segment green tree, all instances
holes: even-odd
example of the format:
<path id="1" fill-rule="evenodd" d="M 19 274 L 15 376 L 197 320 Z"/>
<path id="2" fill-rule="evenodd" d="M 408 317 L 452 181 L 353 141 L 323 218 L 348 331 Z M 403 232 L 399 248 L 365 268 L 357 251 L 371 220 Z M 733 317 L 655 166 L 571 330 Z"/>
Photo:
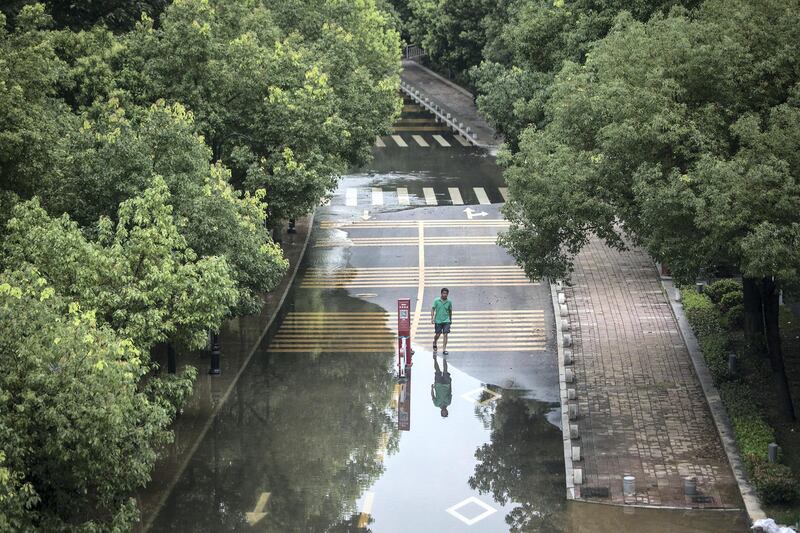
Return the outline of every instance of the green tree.
<path id="1" fill-rule="evenodd" d="M 281 251 L 271 240 L 264 226 L 266 214 L 263 191 L 242 194 L 231 187 L 229 170 L 219 164 L 210 164 L 211 150 L 196 133 L 193 117 L 181 104 L 166 105 L 161 101 L 144 109 L 131 105 L 130 111 L 123 109 L 116 97 L 107 101 L 95 103 L 82 114 L 83 125 L 68 131 L 63 140 L 63 153 L 70 154 L 52 169 L 39 193 L 47 210 L 55 214 L 67 213 L 84 228 L 91 228 L 102 215 L 116 220 L 120 203 L 141 194 L 158 174 L 168 186 L 175 223 L 187 245 L 199 255 L 224 257 L 237 284 L 239 299 L 233 314 L 256 313 L 261 305 L 261 294 L 275 287 L 288 267 Z"/>
<path id="2" fill-rule="evenodd" d="M 106 530 L 126 530 L 131 528 L 137 515 L 135 502 L 130 496 L 132 491 L 146 483 L 156 458 L 156 448 L 171 440 L 167 428 L 176 409 L 166 398 L 154 395 L 149 387 L 141 387 L 140 380 L 149 369 L 131 340 L 120 337 L 107 326 L 98 324 L 93 310 L 82 310 L 77 302 L 62 298 L 35 270 L 0 273 L 0 318 L 4 332 L 0 350 L 5 369 L 0 378 L 0 467 L 0 524 L 17 531 Z"/>
<path id="3" fill-rule="evenodd" d="M 175 227 L 167 186 L 157 177 L 143 195 L 121 203 L 116 225 L 106 218 L 99 220 L 97 242 L 86 239 L 76 223 L 65 216 L 51 219 L 35 200 L 16 206 L 4 246 L 6 268 L 34 267 L 61 293 L 78 301 L 84 308 L 96 310 L 99 321 L 110 325 L 123 337 L 132 339 L 138 348 L 146 350 L 161 342 L 175 341 L 191 349 L 205 346 L 208 330 L 217 330 L 239 297 L 227 263 L 222 257 L 198 257 Z"/>
<path id="4" fill-rule="evenodd" d="M 546 415 L 552 406 L 505 395 L 497 403 L 491 418 L 491 443 L 480 446 L 474 455 L 479 462 L 469 480 L 470 487 L 482 493 L 489 493 L 501 506 L 513 501 L 519 503 L 505 518 L 513 533 L 559 531 L 558 524 L 563 523 L 564 505 L 564 479 L 563 462 L 558 459 L 562 443 L 560 431 L 547 420 Z"/>
<path id="5" fill-rule="evenodd" d="M 5 17 L 0 13 L 0 187 L 3 191 L 3 204 L 8 205 L 18 197 L 27 199 L 34 195 L 42 178 L 58 158 L 58 140 L 65 125 L 72 120 L 67 107 L 55 97 L 57 85 L 65 69 L 65 65 L 55 54 L 44 29 L 50 22 L 41 5 L 24 7 L 18 17 L 16 30 L 10 31 L 5 28 Z"/>
<path id="6" fill-rule="evenodd" d="M 162 15 L 158 29 L 148 20 L 125 38 L 126 53 L 120 69 L 120 86 L 137 96 L 139 103 L 146 104 L 162 98 L 169 102 L 183 102 L 192 113 L 212 152 L 212 159 L 225 162 L 233 171 L 235 180 L 251 189 L 266 188 L 271 226 L 307 212 L 336 185 L 336 179 L 348 164 L 363 163 L 376 136 L 388 131 L 398 107 L 399 37 L 373 3 L 301 1 L 266 4 L 241 0 L 230 2 L 182 0 L 173 3 Z"/>
<path id="7" fill-rule="evenodd" d="M 143 14 L 155 18 L 169 4 L 169 0 L 105 0 L 101 2 L 77 2 L 70 0 L 10 0 L 1 5 L 0 9 L 6 16 L 10 16 L 13 23 L 17 23 L 15 16 L 23 6 L 39 3 L 44 5 L 58 27 L 74 30 L 88 29 L 98 24 L 102 24 L 117 32 L 130 30 Z"/>
<path id="8" fill-rule="evenodd" d="M 568 62 L 555 79 L 545 110 L 550 120 L 544 129 L 529 128 L 522 134 L 519 153 L 510 157 L 507 175 L 512 198 L 505 211 L 513 226 L 504 240 L 532 276 L 560 277 L 570 272 L 573 257 L 594 233 L 616 248 L 626 247 L 626 236 L 645 247 L 655 259 L 668 264 L 679 281 L 692 281 L 702 268 L 734 269 L 744 275 L 745 304 L 751 316 L 765 316 L 767 345 L 777 380 L 791 415 L 778 333 L 777 290 L 797 284 L 797 248 L 800 213 L 797 158 L 798 58 L 788 51 L 800 44 L 796 6 L 777 1 L 758 4 L 709 1 L 691 15 L 679 9 L 641 24 L 628 15 L 621 15 L 613 32 L 594 46 L 584 65 Z M 749 319 L 751 335 L 760 335 L 759 320 Z"/>

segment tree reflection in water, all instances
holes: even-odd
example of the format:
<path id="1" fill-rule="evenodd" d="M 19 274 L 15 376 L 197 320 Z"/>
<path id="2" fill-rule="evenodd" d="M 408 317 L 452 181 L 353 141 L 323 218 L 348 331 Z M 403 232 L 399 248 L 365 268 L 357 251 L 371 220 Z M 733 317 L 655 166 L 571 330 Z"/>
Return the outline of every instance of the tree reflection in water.
<path id="1" fill-rule="evenodd" d="M 499 401 L 477 407 L 477 413 L 485 422 L 490 414 L 491 442 L 476 449 L 475 455 L 479 462 L 469 482 L 470 487 L 477 490 L 482 494 L 489 493 L 500 504 L 514 503 L 519 504 L 505 517 L 511 532 L 518 533 L 562 531 L 565 509 L 565 486 L 561 429 L 549 423 L 546 416 L 556 405 L 524 399 L 514 395 L 514 391 L 499 390 L 503 395 Z"/>
<path id="2" fill-rule="evenodd" d="M 359 517 L 356 502 L 384 470 L 378 449 L 385 445 L 387 455 L 396 451 L 399 439 L 392 413 L 387 410 L 395 381 L 392 373 L 394 333 L 386 329 L 387 353 L 262 353 L 256 355 L 195 454 L 153 526 L 153 531 L 222 532 L 226 531 L 309 532 L 336 532 L 352 530 Z M 253 528 L 247 523 L 247 513 L 253 511 L 260 494 L 271 493 L 263 516 Z M 381 308 L 345 301 L 351 306 L 346 310 L 373 311 Z"/>

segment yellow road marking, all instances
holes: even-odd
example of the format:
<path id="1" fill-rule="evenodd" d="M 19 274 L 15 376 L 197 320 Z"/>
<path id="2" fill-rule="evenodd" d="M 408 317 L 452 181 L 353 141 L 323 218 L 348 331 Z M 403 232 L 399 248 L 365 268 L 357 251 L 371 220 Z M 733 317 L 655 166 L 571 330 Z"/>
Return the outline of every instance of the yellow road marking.
<path id="1" fill-rule="evenodd" d="M 418 288 L 417 297 L 414 314 L 412 318 L 411 339 L 416 338 L 416 334 L 419 324 L 422 312 L 425 286 L 425 236 L 424 231 L 425 227 L 423 222 L 419 220 L 418 227 L 418 267 L 419 271 L 418 278 Z"/>

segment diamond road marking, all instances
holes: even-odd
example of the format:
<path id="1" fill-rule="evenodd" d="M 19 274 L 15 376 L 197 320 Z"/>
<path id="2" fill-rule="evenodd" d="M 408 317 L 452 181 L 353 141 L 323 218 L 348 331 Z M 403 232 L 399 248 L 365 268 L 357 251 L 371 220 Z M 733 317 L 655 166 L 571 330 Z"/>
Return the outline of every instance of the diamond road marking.
<path id="1" fill-rule="evenodd" d="M 503 396 L 502 395 L 484 387 L 478 388 L 463 394 L 462 398 L 472 403 L 483 405 L 499 399 Z M 481 401 L 477 400 L 479 399 L 483 392 L 486 392 L 491 396 L 485 400 Z"/>
<path id="2" fill-rule="evenodd" d="M 497 511 L 497 510 L 475 497 L 472 496 L 447 509 L 446 512 L 447 512 L 467 525 L 470 526 L 484 519 Z M 457 511 L 460 508 L 471 503 L 477 505 L 485 510 L 484 512 L 470 519 Z"/>

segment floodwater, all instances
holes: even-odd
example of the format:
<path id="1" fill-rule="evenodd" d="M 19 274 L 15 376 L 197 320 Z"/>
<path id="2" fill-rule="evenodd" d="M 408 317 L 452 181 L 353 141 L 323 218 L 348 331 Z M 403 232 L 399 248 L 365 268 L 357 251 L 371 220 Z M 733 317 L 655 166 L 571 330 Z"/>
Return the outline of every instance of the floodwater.
<path id="1" fill-rule="evenodd" d="M 449 148 L 427 136 L 429 147 L 418 146 L 405 135 L 409 147 L 399 147 L 388 137 L 372 164 L 345 177 L 329 205 L 319 208 L 309 250 L 279 319 L 260 345 L 152 521 L 150 531 L 225 532 L 229 531 L 302 532 L 493 532 L 746 531 L 741 513 L 669 511 L 570 503 L 566 501 L 553 316 L 548 285 L 527 283 L 494 238 L 503 228 L 500 210 L 505 192 L 502 177 L 492 158 L 473 148 L 463 147 L 448 134 Z M 442 285 L 449 288 L 454 310 L 448 357 L 433 353 L 429 310 Z M 397 300 L 410 298 L 414 354 L 409 372 L 397 360 Z"/>

